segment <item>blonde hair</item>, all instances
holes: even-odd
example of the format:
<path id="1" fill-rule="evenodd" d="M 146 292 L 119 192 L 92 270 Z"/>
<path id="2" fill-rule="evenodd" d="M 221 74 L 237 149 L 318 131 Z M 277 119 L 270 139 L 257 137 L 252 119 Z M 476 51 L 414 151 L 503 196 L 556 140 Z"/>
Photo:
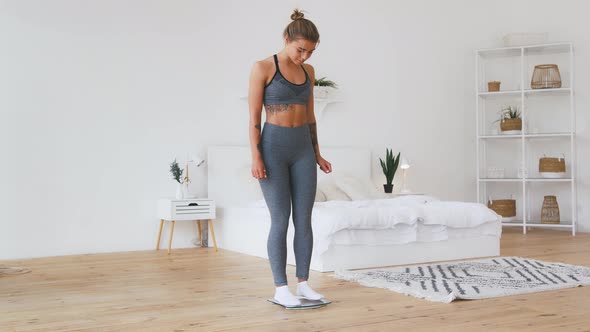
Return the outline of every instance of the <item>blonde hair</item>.
<path id="1" fill-rule="evenodd" d="M 314 23 L 309 20 L 304 18 L 304 15 L 302 11 L 298 9 L 294 9 L 293 13 L 291 15 L 292 22 L 284 29 L 283 36 L 287 38 L 290 42 L 302 38 L 315 43 L 319 42 L 319 33 Z"/>

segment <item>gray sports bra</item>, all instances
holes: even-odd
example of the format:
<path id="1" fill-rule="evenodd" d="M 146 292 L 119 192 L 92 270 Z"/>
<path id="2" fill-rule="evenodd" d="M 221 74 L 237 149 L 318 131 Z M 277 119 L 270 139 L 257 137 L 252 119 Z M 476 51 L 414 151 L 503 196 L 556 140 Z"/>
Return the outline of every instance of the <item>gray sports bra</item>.
<path id="1" fill-rule="evenodd" d="M 265 105 L 280 104 L 301 104 L 306 105 L 311 93 L 311 87 L 309 83 L 309 77 L 302 64 L 302 67 L 306 78 L 304 84 L 295 84 L 287 81 L 280 71 L 279 68 L 277 55 L 275 53 L 274 59 L 276 70 L 272 79 L 265 87 L 263 100 Z"/>

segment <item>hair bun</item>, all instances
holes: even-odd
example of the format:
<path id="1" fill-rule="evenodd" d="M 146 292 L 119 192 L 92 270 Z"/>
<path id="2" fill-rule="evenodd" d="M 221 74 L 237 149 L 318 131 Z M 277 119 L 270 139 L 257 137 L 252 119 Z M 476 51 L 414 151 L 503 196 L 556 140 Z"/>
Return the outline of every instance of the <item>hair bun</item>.
<path id="1" fill-rule="evenodd" d="M 292 15 L 291 14 L 291 19 L 294 20 L 302 19 L 304 16 L 304 15 L 299 9 L 295 9 Z"/>

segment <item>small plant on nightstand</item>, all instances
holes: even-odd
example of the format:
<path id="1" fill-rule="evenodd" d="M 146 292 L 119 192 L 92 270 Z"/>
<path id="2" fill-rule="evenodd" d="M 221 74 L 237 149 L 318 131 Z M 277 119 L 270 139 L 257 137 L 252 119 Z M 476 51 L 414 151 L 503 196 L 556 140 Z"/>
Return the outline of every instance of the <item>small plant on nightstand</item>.
<path id="1" fill-rule="evenodd" d="M 180 169 L 178 163 L 175 158 L 174 160 L 170 165 L 170 171 L 172 175 L 174 180 L 179 184 L 177 184 L 176 197 L 178 199 L 183 199 L 184 197 L 182 186 L 184 179 L 182 176 L 184 170 Z"/>
<path id="2" fill-rule="evenodd" d="M 326 86 L 334 88 L 337 88 L 337 84 L 334 82 L 330 80 L 326 79 L 326 77 L 323 77 L 319 79 L 315 79 L 314 84 L 316 86 Z"/>
<path id="3" fill-rule="evenodd" d="M 333 90 L 337 88 L 337 84 L 333 81 L 326 79 L 326 77 L 321 77 L 323 78 L 315 79 L 314 82 L 314 96 L 318 98 L 328 98 Z"/>
<path id="4" fill-rule="evenodd" d="M 394 157 L 391 149 L 386 149 L 386 157 L 384 162 L 380 157 L 381 166 L 386 179 L 386 184 L 383 185 L 385 193 L 392 193 L 393 187 L 393 179 L 397 170 L 400 159 L 400 152 Z"/>

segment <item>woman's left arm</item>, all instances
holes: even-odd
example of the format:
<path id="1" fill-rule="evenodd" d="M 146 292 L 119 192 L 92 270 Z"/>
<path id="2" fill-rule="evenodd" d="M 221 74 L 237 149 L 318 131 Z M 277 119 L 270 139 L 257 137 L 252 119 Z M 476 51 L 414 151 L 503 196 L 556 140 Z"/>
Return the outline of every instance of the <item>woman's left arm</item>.
<path id="1" fill-rule="evenodd" d="M 327 173 L 331 172 L 332 170 L 331 164 L 322 157 L 320 152 L 318 140 L 317 129 L 317 125 L 314 110 L 314 94 L 313 94 L 315 78 L 315 72 L 313 67 L 308 64 L 304 64 L 306 70 L 310 78 L 311 92 L 307 105 L 306 109 L 309 129 L 312 143 L 315 153 L 317 162 L 321 170 Z"/>

